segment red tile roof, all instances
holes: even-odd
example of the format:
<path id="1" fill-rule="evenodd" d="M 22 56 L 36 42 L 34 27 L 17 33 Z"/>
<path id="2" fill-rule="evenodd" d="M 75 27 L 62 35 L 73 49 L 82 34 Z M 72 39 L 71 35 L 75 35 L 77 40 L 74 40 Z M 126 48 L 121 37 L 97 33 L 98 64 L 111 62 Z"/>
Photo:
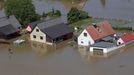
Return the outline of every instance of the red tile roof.
<path id="1" fill-rule="evenodd" d="M 96 24 L 97 27 L 96 28 L 92 25 L 91 27 L 91 25 L 86 28 L 87 31 L 91 36 L 94 40 L 96 40 L 106 37 L 110 35 L 115 34 L 115 32 L 112 27 L 109 23 L 108 21 L 103 21 Z"/>
<path id="2" fill-rule="evenodd" d="M 125 42 L 128 42 L 134 40 L 134 34 L 132 33 L 127 33 L 119 37 Z"/>

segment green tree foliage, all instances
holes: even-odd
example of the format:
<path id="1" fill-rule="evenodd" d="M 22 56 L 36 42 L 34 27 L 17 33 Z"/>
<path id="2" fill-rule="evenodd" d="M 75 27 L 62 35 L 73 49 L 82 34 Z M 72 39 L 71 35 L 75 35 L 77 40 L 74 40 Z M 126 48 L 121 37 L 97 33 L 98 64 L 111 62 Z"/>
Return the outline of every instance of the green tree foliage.
<path id="1" fill-rule="evenodd" d="M 42 15 L 43 18 L 47 17 L 47 15 L 44 11 Z"/>
<path id="2" fill-rule="evenodd" d="M 55 15 L 60 16 L 61 16 L 61 12 L 59 10 L 55 10 Z"/>
<path id="3" fill-rule="evenodd" d="M 15 15 L 20 22 L 20 23 L 24 25 L 23 26 L 24 28 L 26 24 L 37 20 L 41 17 L 37 14 L 36 15 L 35 8 L 33 5 L 31 0 L 6 0 L 5 5 L 5 11 L 8 16 L 11 15 Z"/>
<path id="4" fill-rule="evenodd" d="M 80 10 L 78 10 L 78 9 L 73 7 L 72 9 L 71 7 L 71 9 L 67 15 L 68 22 L 69 24 L 72 23 L 76 22 L 83 19 L 89 18 L 88 13 L 84 11 Z"/>
<path id="5" fill-rule="evenodd" d="M 45 17 L 49 17 L 53 18 L 56 17 L 60 17 L 61 16 L 61 12 L 59 10 L 55 10 L 53 7 L 52 10 L 46 13 L 44 12 L 42 15 L 43 19 Z"/>

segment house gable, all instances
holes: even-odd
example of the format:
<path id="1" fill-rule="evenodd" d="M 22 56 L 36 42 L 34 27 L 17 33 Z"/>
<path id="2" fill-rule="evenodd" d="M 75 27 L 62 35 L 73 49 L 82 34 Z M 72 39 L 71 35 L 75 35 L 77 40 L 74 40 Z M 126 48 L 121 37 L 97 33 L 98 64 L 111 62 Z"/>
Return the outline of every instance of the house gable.
<path id="1" fill-rule="evenodd" d="M 46 43 L 46 34 L 41 31 L 37 25 L 33 30 L 30 35 L 30 39 L 33 41 L 42 42 L 42 43 Z"/>
<path id="2" fill-rule="evenodd" d="M 117 44 L 118 46 L 124 44 L 125 43 L 120 37 L 117 41 Z"/>
<path id="3" fill-rule="evenodd" d="M 30 25 L 29 24 L 26 28 L 27 33 L 28 32 L 31 32 L 32 30 Z"/>
<path id="4" fill-rule="evenodd" d="M 84 30 L 83 31 L 78 38 L 78 43 L 79 45 L 88 46 L 94 44 L 95 42 L 91 36 L 90 37 L 90 33 L 89 35 L 86 29 Z"/>

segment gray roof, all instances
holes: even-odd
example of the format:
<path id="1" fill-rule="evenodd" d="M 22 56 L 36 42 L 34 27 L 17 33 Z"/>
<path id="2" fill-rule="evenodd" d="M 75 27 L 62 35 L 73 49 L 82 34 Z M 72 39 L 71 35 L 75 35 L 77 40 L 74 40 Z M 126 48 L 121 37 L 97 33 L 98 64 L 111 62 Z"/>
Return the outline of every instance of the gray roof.
<path id="1" fill-rule="evenodd" d="M 7 35 L 17 32 L 17 29 L 13 27 L 13 26 L 9 24 L 9 25 L 4 26 L 0 27 L 0 33 L 3 33 L 1 34 Z"/>
<path id="2" fill-rule="evenodd" d="M 41 29 L 44 33 L 48 35 L 51 39 L 55 39 L 64 35 L 69 34 L 67 33 L 72 33 L 74 31 L 66 25 L 67 24 L 61 23 L 50 27 L 49 27 Z"/>
<path id="3" fill-rule="evenodd" d="M 115 38 L 111 36 L 109 36 L 102 39 L 102 40 L 106 41 L 113 40 Z"/>
<path id="4" fill-rule="evenodd" d="M 90 46 L 93 47 L 97 47 L 106 48 L 110 48 L 114 46 L 116 46 L 116 44 L 114 43 L 101 41 L 101 42 L 96 43 Z"/>
<path id="5" fill-rule="evenodd" d="M 0 17 L 0 22 L 8 19 L 6 18 L 8 17 L 2 17 L 1 19 Z"/>
<path id="6" fill-rule="evenodd" d="M 37 25 L 41 31 L 45 33 L 46 35 L 47 33 L 47 37 L 48 36 L 52 39 L 56 39 L 56 38 L 67 34 L 73 32 L 73 30 L 67 26 L 63 20 L 61 19 L 63 18 L 58 18 L 54 19 L 49 20 L 51 19 L 48 20 L 43 21 L 45 22 L 39 21 L 38 21 L 34 23 L 33 22 L 33 27 L 35 24 L 35 27 L 37 23 Z M 42 23 L 39 23 L 40 22 Z"/>
<path id="7" fill-rule="evenodd" d="M 17 28 L 22 26 L 21 25 L 14 15 L 10 16 L 9 18 L 5 17 L 1 18 L 0 21 L 0 27 L 11 24 L 14 28 L 19 29 Z"/>
<path id="8" fill-rule="evenodd" d="M 0 19 L 0 33 L 2 33 L 6 35 L 11 34 L 18 31 L 18 27 L 21 27 L 20 23 L 18 21 L 15 16 L 11 15 L 13 16 L 11 16 L 8 18 L 9 17 L 4 17 Z"/>
<path id="9" fill-rule="evenodd" d="M 30 26 L 32 30 L 36 27 L 36 25 L 45 21 L 46 20 L 40 20 L 30 23 Z"/>
<path id="10" fill-rule="evenodd" d="M 58 18 L 54 19 L 48 20 L 47 21 L 37 24 L 40 29 L 46 28 L 49 27 L 62 23 L 63 23 L 65 22 L 61 19 L 63 18 Z"/>
<path id="11" fill-rule="evenodd" d="M 5 26 L 10 24 L 10 22 L 6 19 L 2 19 L 0 22 L 0 27 Z"/>
<path id="12" fill-rule="evenodd" d="M 60 18 L 50 19 L 44 19 L 40 20 L 30 23 L 30 26 L 32 30 L 38 25 L 39 28 L 44 28 L 52 26 L 63 22 L 64 23 L 65 23 L 64 18 L 63 20 L 61 16 Z"/>
<path id="13" fill-rule="evenodd" d="M 6 15 L 2 9 L 0 12 L 0 18 L 6 17 Z"/>
<path id="14" fill-rule="evenodd" d="M 10 24 L 17 29 L 19 28 L 17 27 L 21 27 L 21 25 L 14 15 L 11 15 L 8 20 L 9 20 Z"/>

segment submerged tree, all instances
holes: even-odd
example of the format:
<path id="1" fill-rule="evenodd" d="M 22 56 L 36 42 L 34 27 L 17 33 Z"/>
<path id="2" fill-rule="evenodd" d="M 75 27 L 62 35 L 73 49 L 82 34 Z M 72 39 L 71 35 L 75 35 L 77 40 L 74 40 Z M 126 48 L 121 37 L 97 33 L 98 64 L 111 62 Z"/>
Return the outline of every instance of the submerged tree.
<path id="1" fill-rule="evenodd" d="M 36 14 L 34 5 L 32 4 L 32 0 L 6 0 L 5 5 L 5 11 L 8 16 L 13 15 L 15 15 L 17 18 L 21 23 L 21 25 L 22 23 L 24 28 L 26 24 L 37 20 L 41 17 L 37 14 Z"/>
<path id="2" fill-rule="evenodd" d="M 44 11 L 42 15 L 43 18 L 48 17 L 55 18 L 56 17 L 60 17 L 62 15 L 60 11 L 61 10 L 55 10 L 53 7 L 52 10 L 46 13 Z"/>
<path id="3" fill-rule="evenodd" d="M 78 10 L 78 9 L 73 7 L 72 9 L 71 7 L 71 9 L 67 15 L 68 24 L 69 23 L 73 23 L 83 19 L 89 18 L 88 13 L 84 11 L 80 10 Z"/>

